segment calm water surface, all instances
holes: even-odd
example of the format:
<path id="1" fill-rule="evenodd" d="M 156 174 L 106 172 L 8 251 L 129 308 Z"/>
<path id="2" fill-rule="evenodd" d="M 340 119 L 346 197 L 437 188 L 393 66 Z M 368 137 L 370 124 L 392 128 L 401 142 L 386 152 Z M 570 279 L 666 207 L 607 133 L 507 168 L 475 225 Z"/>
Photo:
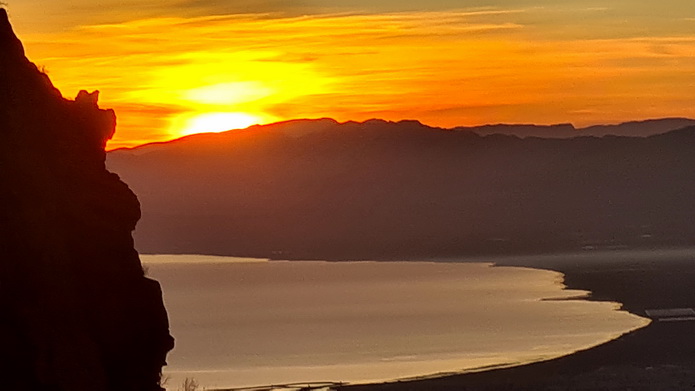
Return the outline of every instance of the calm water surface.
<path id="1" fill-rule="evenodd" d="M 617 304 L 584 301 L 578 298 L 587 292 L 563 289 L 561 273 L 524 268 L 496 267 L 482 263 L 381 262 L 286 262 L 203 256 L 142 255 L 142 259 L 149 269 L 149 275 L 161 281 L 176 343 L 165 372 L 170 377 L 169 386 L 174 390 L 185 377 L 194 377 L 204 387 L 236 387 L 309 381 L 363 382 L 395 379 L 444 372 L 469 370 L 489 365 L 510 365 L 552 358 L 595 345 L 647 324 L 647 320 L 620 310 Z M 576 298 L 572 300 L 542 300 Z"/>

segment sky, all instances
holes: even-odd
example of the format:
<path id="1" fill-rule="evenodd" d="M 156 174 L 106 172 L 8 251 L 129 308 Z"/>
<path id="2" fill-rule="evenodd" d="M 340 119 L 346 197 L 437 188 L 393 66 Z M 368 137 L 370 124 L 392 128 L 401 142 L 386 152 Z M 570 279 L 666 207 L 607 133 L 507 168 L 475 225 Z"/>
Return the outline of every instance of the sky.
<path id="1" fill-rule="evenodd" d="M 390 120 L 415 119 L 432 126 L 448 127 L 494 123 L 570 123 L 580 126 L 664 117 L 695 117 L 695 6 L 691 0 L 601 0 L 381 0 L 179 0 L 175 1 L 133 0 L 3 0 L 30 59 L 45 70 L 66 98 L 73 98 L 80 89 L 100 90 L 101 106 L 116 109 L 119 128 L 108 149 L 172 139 L 186 134 L 223 130 L 292 119 L 329 117 L 341 121 L 380 118 Z"/>

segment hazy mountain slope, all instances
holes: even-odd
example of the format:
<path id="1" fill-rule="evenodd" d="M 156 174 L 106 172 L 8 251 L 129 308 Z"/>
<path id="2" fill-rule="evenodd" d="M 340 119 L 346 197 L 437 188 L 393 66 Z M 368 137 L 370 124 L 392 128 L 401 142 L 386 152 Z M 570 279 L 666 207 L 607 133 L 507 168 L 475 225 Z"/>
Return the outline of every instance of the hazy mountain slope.
<path id="1" fill-rule="evenodd" d="M 570 138 L 579 136 L 582 134 L 571 124 L 542 125 L 522 124 L 496 124 L 494 125 L 488 125 L 469 127 L 457 127 L 453 130 L 460 131 L 470 131 L 480 135 L 500 134 L 517 136 L 522 138 L 527 137 L 552 138 Z"/>
<path id="2" fill-rule="evenodd" d="M 592 246 L 678 245 L 695 243 L 695 207 L 690 200 L 695 191 L 694 165 L 695 127 L 647 138 L 585 137 L 570 139 L 539 139 L 497 135 L 482 137 L 473 133 L 429 128 L 416 122 L 393 123 L 378 121 L 339 124 L 331 120 L 290 122 L 225 133 L 193 136 L 174 142 L 109 153 L 108 166 L 123 177 L 141 198 L 143 217 L 135 233 L 139 251 L 161 253 L 209 253 L 243 255 L 329 258 L 442 256 L 474 253 L 566 250 Z"/>
<path id="3" fill-rule="evenodd" d="M 514 135 L 518 137 L 567 138 L 582 136 L 592 136 L 599 137 L 610 135 L 632 137 L 647 137 L 690 126 L 695 126 L 695 120 L 684 118 L 664 118 L 641 121 L 634 121 L 612 125 L 599 125 L 582 128 L 576 128 L 570 124 L 562 124 L 545 126 L 537 125 L 516 125 L 506 124 L 488 125 L 473 127 L 458 127 L 454 130 L 465 131 L 472 131 L 480 135 L 499 134 Z"/>
<path id="4" fill-rule="evenodd" d="M 642 121 L 634 121 L 613 125 L 597 125 L 579 129 L 580 135 L 602 137 L 600 136 L 612 135 L 634 137 L 645 137 L 664 133 L 673 130 L 684 128 L 690 126 L 695 126 L 695 120 L 686 118 L 665 118 Z"/>

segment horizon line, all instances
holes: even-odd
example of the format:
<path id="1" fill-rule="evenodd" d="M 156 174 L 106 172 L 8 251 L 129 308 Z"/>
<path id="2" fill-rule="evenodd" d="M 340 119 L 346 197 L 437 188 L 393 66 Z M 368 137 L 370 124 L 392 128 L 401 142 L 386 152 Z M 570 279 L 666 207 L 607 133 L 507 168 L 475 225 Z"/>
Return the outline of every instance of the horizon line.
<path id="1" fill-rule="evenodd" d="M 352 120 L 342 121 L 342 122 L 330 117 L 306 118 L 298 118 L 273 122 L 265 124 L 254 124 L 244 128 L 235 128 L 217 132 L 203 132 L 185 135 L 167 140 L 149 142 L 129 147 L 119 147 L 111 149 L 105 148 L 106 153 L 118 151 L 139 149 L 143 147 L 166 144 L 172 143 L 199 136 L 220 134 L 226 134 L 233 132 L 247 131 L 256 128 L 301 122 L 309 122 L 330 121 L 338 125 L 342 125 L 350 123 L 363 124 L 374 121 L 394 124 L 405 123 L 416 123 L 422 126 L 433 129 L 454 131 L 458 130 L 463 131 L 473 131 L 477 128 L 496 127 L 520 127 L 529 126 L 542 128 L 561 127 L 570 127 L 575 131 L 580 132 L 584 130 L 596 127 L 606 127 L 660 121 L 676 120 L 695 121 L 695 118 L 674 116 L 676 117 L 663 117 L 634 120 L 611 123 L 599 123 L 582 127 L 578 127 L 571 122 L 564 122 L 548 124 L 522 123 L 488 123 L 480 125 L 459 125 L 452 127 L 444 127 L 429 125 L 417 119 L 402 119 L 394 121 L 377 118 L 372 118 L 362 121 Z"/>

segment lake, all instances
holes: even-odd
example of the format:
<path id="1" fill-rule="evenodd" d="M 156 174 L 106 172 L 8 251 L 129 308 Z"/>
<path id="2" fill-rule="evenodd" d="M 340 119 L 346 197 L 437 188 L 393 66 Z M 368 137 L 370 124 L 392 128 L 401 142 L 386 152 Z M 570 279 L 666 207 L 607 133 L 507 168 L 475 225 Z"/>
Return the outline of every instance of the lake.
<path id="1" fill-rule="evenodd" d="M 494 267 L 488 263 L 278 261 L 194 255 L 141 255 L 149 275 L 162 284 L 176 346 L 170 354 L 165 373 L 170 378 L 167 387 L 175 390 L 186 377 L 193 377 L 204 387 L 240 387 L 317 381 L 367 382 L 405 378 L 445 372 L 469 371 L 491 366 L 508 366 L 553 358 L 596 345 L 648 324 L 648 320 L 619 310 L 619 304 L 581 300 L 588 292 L 564 289 L 562 273 L 515 267 Z"/>

